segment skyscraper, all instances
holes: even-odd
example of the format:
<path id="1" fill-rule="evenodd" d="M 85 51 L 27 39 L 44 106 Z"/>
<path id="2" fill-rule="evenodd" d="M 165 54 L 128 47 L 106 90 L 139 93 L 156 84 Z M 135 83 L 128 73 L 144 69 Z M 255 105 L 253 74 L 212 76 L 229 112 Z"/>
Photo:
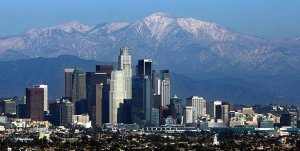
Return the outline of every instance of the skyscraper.
<path id="1" fill-rule="evenodd" d="M 187 98 L 187 105 L 189 106 L 193 106 L 193 107 L 195 110 L 196 117 L 198 118 L 198 117 L 206 115 L 206 100 L 202 97 L 197 96 L 193 96 L 189 98 Z"/>
<path id="2" fill-rule="evenodd" d="M 64 82 L 65 93 L 65 97 L 67 97 L 71 98 L 72 96 L 72 77 L 74 70 L 73 68 L 67 68 L 64 70 L 65 74 L 64 80 L 65 84 Z"/>
<path id="3" fill-rule="evenodd" d="M 75 114 L 83 114 L 78 112 L 80 107 L 85 104 L 86 96 L 86 73 L 85 73 L 80 69 L 76 68 L 73 73 L 72 76 L 72 102 L 74 103 L 75 107 Z M 80 111 L 80 112 L 84 112 L 82 111 Z"/>
<path id="4" fill-rule="evenodd" d="M 107 87 L 108 83 L 108 77 L 106 73 L 99 73 L 91 72 L 87 72 L 86 75 L 86 81 L 87 99 L 87 103 L 89 116 L 90 116 L 92 121 L 92 125 L 97 126 L 101 125 L 102 123 L 102 110 L 103 98 L 102 94 L 106 92 L 103 91 L 103 87 Z"/>
<path id="5" fill-rule="evenodd" d="M 215 102 L 214 100 L 214 110 L 213 108 L 214 112 L 214 118 L 217 119 L 216 117 L 216 113 L 217 111 L 216 106 L 221 105 L 222 105 L 222 101 L 220 101 L 216 100 Z"/>
<path id="6" fill-rule="evenodd" d="M 150 59 L 141 59 L 143 60 L 138 60 L 137 71 L 137 75 L 147 75 L 150 80 L 152 77 L 151 73 L 152 71 L 152 60 Z"/>
<path id="7" fill-rule="evenodd" d="M 171 99 L 170 104 L 170 110 L 172 117 L 176 120 L 176 124 L 180 124 L 184 121 L 182 121 L 183 114 L 184 116 L 183 112 L 183 108 L 182 99 L 178 98 L 176 95 Z"/>
<path id="8" fill-rule="evenodd" d="M 48 112 L 49 108 L 48 99 L 48 85 L 42 84 L 40 85 L 35 85 L 32 87 L 37 88 L 43 88 L 44 90 L 44 111 L 47 112 Z"/>
<path id="9" fill-rule="evenodd" d="M 132 118 L 133 122 L 140 124 L 150 123 L 151 119 L 151 107 L 152 109 L 151 100 L 151 81 L 148 77 L 148 76 L 141 75 L 139 76 L 134 76 L 132 82 L 132 89 L 133 93 L 132 98 L 132 110 L 131 108 L 132 114 Z"/>
<path id="10" fill-rule="evenodd" d="M 167 105 L 170 104 L 170 77 L 169 70 L 153 70 L 152 73 L 152 80 L 153 94 L 154 96 L 159 95 L 161 96 L 161 106 Z"/>
<path id="11" fill-rule="evenodd" d="M 167 77 L 167 79 L 162 80 L 162 91 L 161 95 L 162 99 L 162 106 L 170 104 L 170 81 Z"/>
<path id="12" fill-rule="evenodd" d="M 103 121 L 102 123 L 102 95 L 103 83 L 99 84 L 96 84 L 96 99 L 95 114 L 96 112 L 95 117 L 96 117 L 95 124 L 98 126 L 102 125 Z"/>
<path id="13" fill-rule="evenodd" d="M 222 114 L 222 104 L 219 104 L 215 105 L 215 122 L 217 122 L 221 120 L 223 123 Z"/>
<path id="14" fill-rule="evenodd" d="M 72 118 L 74 111 L 74 106 L 72 102 L 69 100 L 63 98 L 58 101 L 49 105 L 51 106 L 49 107 L 51 116 L 52 116 L 51 119 L 52 123 L 57 126 L 70 126 L 68 125 L 72 123 Z"/>
<path id="15" fill-rule="evenodd" d="M 195 123 L 195 109 L 191 106 L 186 106 L 184 109 L 184 118 L 185 124 L 190 123 Z"/>
<path id="16" fill-rule="evenodd" d="M 118 122 L 118 118 L 117 117 L 118 113 L 118 109 L 120 105 L 121 102 L 122 104 L 124 100 L 126 95 L 125 86 L 124 75 L 124 71 L 122 70 L 113 70 L 111 74 L 110 86 L 109 97 L 109 122 L 112 123 Z"/>
<path id="17" fill-rule="evenodd" d="M 210 118 L 214 118 L 214 102 L 207 102 L 206 105 L 206 111 Z"/>
<path id="18" fill-rule="evenodd" d="M 229 122 L 229 118 L 230 104 L 227 102 L 222 102 L 222 119 L 224 123 L 228 123 Z"/>
<path id="19" fill-rule="evenodd" d="M 125 99 L 131 99 L 132 97 L 132 76 L 131 61 L 131 57 L 129 49 L 130 48 L 124 47 L 120 49 L 120 53 L 118 61 L 119 66 L 119 70 L 123 70 L 124 71 L 125 87 L 126 94 Z"/>
<path id="20" fill-rule="evenodd" d="M 43 121 L 44 119 L 44 89 L 42 88 L 26 88 L 26 97 L 27 113 L 27 117 L 33 119 L 31 120 L 39 121 Z"/>

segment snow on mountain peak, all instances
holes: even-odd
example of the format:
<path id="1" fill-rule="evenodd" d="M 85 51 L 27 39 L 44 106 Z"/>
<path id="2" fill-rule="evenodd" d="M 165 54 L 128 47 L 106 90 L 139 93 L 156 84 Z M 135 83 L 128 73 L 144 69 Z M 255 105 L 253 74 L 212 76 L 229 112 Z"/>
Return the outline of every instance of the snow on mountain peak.
<path id="1" fill-rule="evenodd" d="M 155 14 L 151 14 L 151 15 L 146 17 L 145 19 L 150 20 L 157 20 L 165 18 L 174 19 L 174 17 L 166 13 L 153 13 Z"/>
<path id="2" fill-rule="evenodd" d="M 193 18 L 178 18 L 177 21 L 178 25 L 183 29 L 195 35 L 196 36 L 198 36 L 199 29 L 204 28 L 210 26 L 214 25 L 213 24 L 199 20 L 197 20 Z"/>
<path id="3" fill-rule="evenodd" d="M 196 37 L 204 39 L 209 38 L 216 40 L 220 40 L 223 41 L 236 39 L 235 33 L 230 30 L 226 28 L 213 23 L 203 21 L 192 18 L 179 18 L 163 13 L 155 13 L 145 18 L 141 21 L 136 22 L 137 28 L 137 32 L 144 36 L 148 36 L 144 34 L 146 29 L 149 33 L 150 38 L 154 38 L 160 41 L 165 37 L 171 32 L 175 33 L 177 32 L 172 32 L 179 29 L 180 29 L 184 30 Z"/>
<path id="4" fill-rule="evenodd" d="M 50 26 L 50 29 L 59 29 L 69 33 L 73 31 L 74 30 L 78 31 L 83 33 L 88 31 L 92 29 L 94 27 L 92 26 L 86 25 L 79 23 L 81 22 L 75 21 L 71 21 L 71 22 L 64 24 L 56 26 L 52 28 Z"/>
<path id="5" fill-rule="evenodd" d="M 107 24 L 101 28 L 103 28 L 103 29 L 107 30 L 107 33 L 111 33 L 125 27 L 129 25 L 129 23 L 127 22 L 117 22 L 115 23 L 111 23 Z"/>
<path id="6" fill-rule="evenodd" d="M 136 22 L 137 27 L 137 31 L 143 35 L 144 30 L 145 26 L 150 33 L 150 37 L 153 38 L 157 38 L 155 39 L 160 40 L 164 37 L 165 33 L 167 33 L 172 30 L 171 27 L 171 26 L 175 19 L 169 15 L 164 13 L 156 13 L 147 17 L 140 21 Z"/>
<path id="7" fill-rule="evenodd" d="M 225 27 L 219 25 L 215 23 L 208 22 L 192 18 L 176 18 L 176 21 L 179 27 L 195 36 L 196 37 L 204 39 L 211 39 L 221 41 L 227 41 L 236 40 L 241 38 L 241 36 L 240 34 L 229 29 Z"/>
<path id="8" fill-rule="evenodd" d="M 73 31 L 77 31 L 81 33 L 84 33 L 92 29 L 95 26 L 86 25 L 79 23 L 81 22 L 76 21 L 72 21 L 67 23 L 55 26 L 53 26 L 42 28 L 35 28 L 25 31 L 25 33 L 31 40 L 31 38 L 35 38 L 37 37 L 41 34 L 51 35 L 51 32 L 54 30 L 61 30 L 65 32 L 70 33 Z"/>

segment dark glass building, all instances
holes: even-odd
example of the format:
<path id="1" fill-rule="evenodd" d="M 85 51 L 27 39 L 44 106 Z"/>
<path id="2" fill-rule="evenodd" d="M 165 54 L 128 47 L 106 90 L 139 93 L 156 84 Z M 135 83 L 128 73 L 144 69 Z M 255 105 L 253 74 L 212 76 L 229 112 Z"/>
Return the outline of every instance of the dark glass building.
<path id="1" fill-rule="evenodd" d="M 222 119 L 222 105 L 216 105 L 215 108 L 215 115 L 216 113 L 215 118 L 216 123 L 218 119 Z"/>
<path id="2" fill-rule="evenodd" d="M 109 100 L 109 91 L 110 87 L 108 81 L 110 74 L 104 73 L 106 72 L 100 73 L 96 72 L 87 72 L 86 75 L 86 83 L 88 111 L 90 118 L 91 116 L 92 124 L 95 126 L 99 126 L 103 124 L 108 122 L 108 118 Z"/>
<path id="3" fill-rule="evenodd" d="M 131 107 L 132 114 L 132 118 L 133 122 L 138 124 L 143 125 L 147 123 L 150 123 L 151 117 L 151 81 L 148 76 L 141 75 L 139 76 L 134 76 L 132 80 L 132 109 Z"/>
<path id="4" fill-rule="evenodd" d="M 65 93 L 65 97 L 70 97 L 71 99 L 72 95 L 72 77 L 74 70 L 73 68 L 66 68 L 64 71 L 65 75 L 64 76 L 64 83 Z"/>
<path id="5" fill-rule="evenodd" d="M 76 68 L 73 73 L 72 76 L 72 102 L 74 103 L 75 107 L 75 114 L 78 115 L 83 114 L 84 112 L 86 113 L 84 109 L 81 105 L 86 105 L 84 104 L 86 101 L 86 73 L 84 73 L 81 69 L 77 68 Z"/>
<path id="6" fill-rule="evenodd" d="M 50 104 L 50 109 L 51 119 L 50 117 L 52 124 L 53 124 L 57 126 L 69 126 L 72 122 L 72 118 L 74 111 L 74 107 L 73 103 L 69 100 L 67 99 L 63 99 L 63 98 L 58 101 Z"/>
<path id="7" fill-rule="evenodd" d="M 27 113 L 27 117 L 30 118 L 35 121 L 43 121 L 44 119 L 44 89 L 42 88 L 26 88 L 26 97 Z"/>
<path id="8" fill-rule="evenodd" d="M 152 60 L 150 59 L 145 59 L 141 60 L 138 60 L 137 71 L 137 75 L 144 75 L 148 76 L 149 79 L 153 78 L 152 77 L 152 72 L 151 74 L 152 70 Z"/>

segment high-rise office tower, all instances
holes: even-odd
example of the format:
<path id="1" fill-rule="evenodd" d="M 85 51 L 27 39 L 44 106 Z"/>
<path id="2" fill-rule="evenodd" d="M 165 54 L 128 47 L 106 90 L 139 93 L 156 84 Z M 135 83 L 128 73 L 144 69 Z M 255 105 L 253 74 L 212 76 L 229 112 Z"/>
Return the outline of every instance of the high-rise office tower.
<path id="1" fill-rule="evenodd" d="M 123 70 L 124 71 L 125 87 L 126 94 L 125 98 L 127 99 L 131 99 L 132 97 L 132 76 L 131 61 L 131 57 L 129 49 L 130 48 L 124 47 L 120 49 L 120 53 L 118 61 L 119 66 L 119 70 Z"/>
<path id="2" fill-rule="evenodd" d="M 153 94 L 154 96 L 159 95 L 161 96 L 161 106 L 168 105 L 170 104 L 170 75 L 169 70 L 153 70 L 152 73 L 152 80 Z"/>
<path id="3" fill-rule="evenodd" d="M 214 100 L 214 110 L 213 108 L 214 112 L 214 118 L 217 119 L 216 116 L 216 111 L 217 113 L 216 108 L 216 106 L 221 105 L 222 105 L 222 101 L 220 101 L 216 100 L 215 102 Z"/>
<path id="4" fill-rule="evenodd" d="M 67 68 L 64 70 L 65 74 L 64 80 L 65 84 L 64 82 L 65 93 L 65 97 L 67 97 L 71 98 L 72 96 L 72 77 L 74 70 L 73 68 Z"/>
<path id="5" fill-rule="evenodd" d="M 195 108 L 194 110 L 193 106 L 186 106 L 184 109 L 184 122 L 185 124 L 190 123 L 195 123 L 195 117 L 196 119 L 195 115 L 196 117 L 195 112 Z"/>
<path id="6" fill-rule="evenodd" d="M 72 118 L 74 111 L 74 106 L 72 102 L 70 100 L 62 98 L 58 101 L 49 105 L 50 107 L 49 106 L 51 116 L 51 120 L 52 124 L 56 125 L 57 126 L 70 126 L 68 125 L 72 123 Z"/>
<path id="7" fill-rule="evenodd" d="M 217 122 L 221 120 L 223 123 L 222 114 L 222 104 L 219 104 L 215 105 L 215 122 Z"/>
<path id="8" fill-rule="evenodd" d="M 150 123 L 151 121 L 151 107 L 152 109 L 151 100 L 151 81 L 148 76 L 142 75 L 138 76 L 134 76 L 132 80 L 132 110 L 131 108 L 132 114 L 132 118 L 133 122 L 140 124 Z"/>
<path id="9" fill-rule="evenodd" d="M 147 75 L 150 80 L 152 77 L 151 73 L 152 71 L 152 60 L 150 59 L 141 59 L 143 60 L 138 60 L 137 71 L 137 75 Z"/>
<path id="10" fill-rule="evenodd" d="M 162 106 L 167 105 L 171 104 L 170 103 L 170 79 L 166 78 L 163 80 L 162 81 L 162 90 L 161 88 L 162 92 L 161 94 L 162 100 Z"/>
<path id="11" fill-rule="evenodd" d="M 183 114 L 184 116 L 183 111 L 183 107 L 184 107 L 182 103 L 182 99 L 178 98 L 176 95 L 171 99 L 170 104 L 170 108 L 171 112 L 170 110 L 172 116 L 176 121 L 177 124 L 182 124 L 183 121 L 182 120 Z"/>
<path id="12" fill-rule="evenodd" d="M 80 69 L 76 68 L 73 73 L 72 76 L 72 102 L 74 103 L 75 107 L 75 114 L 83 114 L 79 112 L 85 112 L 80 110 L 85 110 L 80 108 L 85 104 L 86 96 L 86 73 L 85 73 Z"/>
<path id="13" fill-rule="evenodd" d="M 196 117 L 198 118 L 198 117 L 206 115 L 206 100 L 202 97 L 197 96 L 193 96 L 189 98 L 187 98 L 186 102 L 187 100 L 187 105 L 189 106 L 193 106 L 193 107 L 195 110 Z"/>
<path id="14" fill-rule="evenodd" d="M 35 121 L 43 121 L 44 119 L 44 89 L 42 88 L 26 88 L 26 97 L 27 113 L 27 117 L 30 118 Z"/>
<path id="15" fill-rule="evenodd" d="M 222 119 L 224 123 L 228 123 L 229 122 L 229 118 L 230 104 L 227 102 L 222 102 Z"/>
<path id="16" fill-rule="evenodd" d="M 214 102 L 206 102 L 206 111 L 210 118 L 214 118 Z"/>
<path id="17" fill-rule="evenodd" d="M 118 113 L 118 109 L 120 105 L 121 102 L 122 104 L 124 100 L 126 95 L 125 86 L 124 75 L 124 71 L 122 70 L 113 70 L 111 74 L 110 86 L 109 97 L 109 123 L 114 123 L 118 122 L 118 117 L 117 119 Z"/>
<path id="18" fill-rule="evenodd" d="M 48 99 L 48 85 L 42 84 L 40 85 L 35 85 L 32 87 L 37 88 L 43 88 L 44 90 L 44 111 L 47 112 L 48 112 L 49 108 Z"/>
<path id="19" fill-rule="evenodd" d="M 102 96 L 102 123 L 109 123 L 109 100 L 110 82 L 111 74 L 114 69 L 114 65 L 105 64 L 103 65 L 101 64 L 96 66 L 96 70 L 97 78 L 99 75 L 97 74 L 100 74 L 102 78 L 102 76 L 106 76 L 105 81 L 103 81 Z M 99 82 L 100 81 L 96 82 L 99 83 Z"/>
<path id="20" fill-rule="evenodd" d="M 89 116 L 90 116 L 92 121 L 92 125 L 96 126 L 100 126 L 102 123 L 102 115 L 103 109 L 102 111 L 103 103 L 103 94 L 104 96 L 106 92 L 108 96 L 108 91 L 103 91 L 104 89 L 103 90 L 104 86 L 106 89 L 108 86 L 108 75 L 105 73 L 99 73 L 91 72 L 87 72 L 86 75 L 86 81 L 87 99 L 87 103 Z"/>
<path id="21" fill-rule="evenodd" d="M 95 116 L 95 125 L 97 126 L 101 126 L 103 124 L 102 115 L 102 100 L 103 96 L 102 98 L 103 87 L 103 83 L 99 84 L 96 84 L 96 102 L 95 109 L 92 109 L 95 111 L 93 112 L 97 114 L 93 115 Z"/>

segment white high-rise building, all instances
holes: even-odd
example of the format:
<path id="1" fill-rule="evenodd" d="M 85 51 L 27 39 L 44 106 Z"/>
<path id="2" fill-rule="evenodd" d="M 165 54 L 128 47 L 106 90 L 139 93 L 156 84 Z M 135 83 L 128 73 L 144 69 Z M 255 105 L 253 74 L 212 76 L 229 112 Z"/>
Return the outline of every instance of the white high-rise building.
<path id="1" fill-rule="evenodd" d="M 131 57 L 129 49 L 130 48 L 124 47 L 120 49 L 120 53 L 118 61 L 119 66 L 119 70 L 123 70 L 124 71 L 125 87 L 126 94 L 125 98 L 127 99 L 131 99 L 132 97 L 132 74 L 131 61 Z"/>
<path id="2" fill-rule="evenodd" d="M 37 88 L 43 88 L 44 90 L 44 111 L 48 112 L 49 110 L 48 105 L 49 107 L 48 100 L 48 85 L 42 84 L 40 85 L 35 85 L 32 87 Z"/>
<path id="3" fill-rule="evenodd" d="M 184 119 L 185 123 L 185 124 L 190 123 L 195 123 L 195 109 L 191 106 L 186 106 L 185 108 L 184 115 L 185 121 Z"/>
<path id="4" fill-rule="evenodd" d="M 117 119 L 118 113 L 118 109 L 120 105 L 120 103 L 123 103 L 126 95 L 125 87 L 124 72 L 123 70 L 113 70 L 111 74 L 110 86 L 109 97 L 109 123 L 114 123 L 118 122 L 118 117 Z"/>
<path id="5" fill-rule="evenodd" d="M 194 107 L 195 111 L 195 113 L 196 117 L 205 116 L 206 114 L 206 101 L 203 97 L 195 96 L 190 97 L 192 98 L 187 98 L 187 105 Z"/>
<path id="6" fill-rule="evenodd" d="M 170 103 L 170 82 L 169 78 L 162 80 L 161 92 L 162 102 L 162 106 L 167 105 L 171 104 Z"/>

